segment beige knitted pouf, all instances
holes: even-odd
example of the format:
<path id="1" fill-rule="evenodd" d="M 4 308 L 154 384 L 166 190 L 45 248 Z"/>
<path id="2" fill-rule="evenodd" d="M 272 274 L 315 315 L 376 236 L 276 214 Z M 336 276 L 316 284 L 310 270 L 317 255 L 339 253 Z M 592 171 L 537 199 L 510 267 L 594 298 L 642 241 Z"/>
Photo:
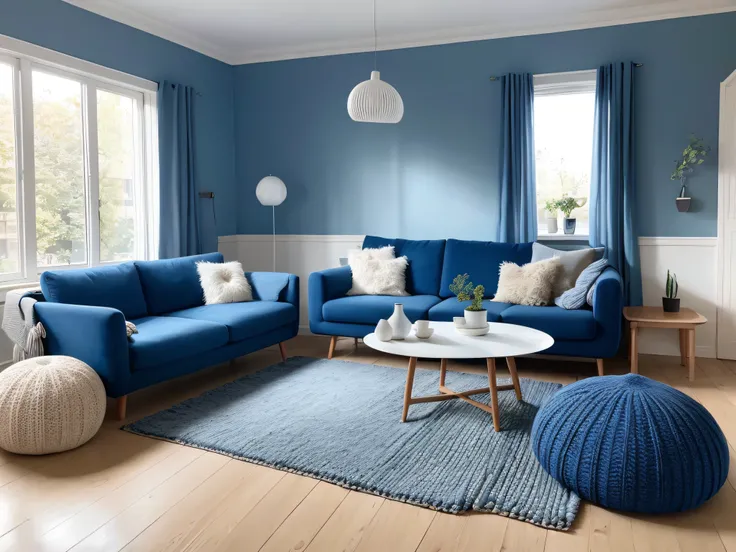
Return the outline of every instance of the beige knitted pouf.
<path id="1" fill-rule="evenodd" d="M 66 451 L 82 445 L 94 436 L 102 424 L 106 409 L 106 394 L 102 381 L 94 370 L 80 360 L 65 356 L 45 356 L 25 360 L 12 365 L 0 373 L 0 447 L 13 453 L 39 455 Z"/>

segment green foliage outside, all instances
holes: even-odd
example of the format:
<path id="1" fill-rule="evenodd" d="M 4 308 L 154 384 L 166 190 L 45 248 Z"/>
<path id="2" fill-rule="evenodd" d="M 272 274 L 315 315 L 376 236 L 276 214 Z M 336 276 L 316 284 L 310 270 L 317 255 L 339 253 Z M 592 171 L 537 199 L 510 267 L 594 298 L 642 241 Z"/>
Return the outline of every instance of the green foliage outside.
<path id="1" fill-rule="evenodd" d="M 587 198 L 576 198 L 565 195 L 563 197 L 554 201 L 554 204 L 557 209 L 562 212 L 565 218 L 569 218 L 573 210 L 577 208 L 583 207 L 587 202 Z"/>
<path id="2" fill-rule="evenodd" d="M 36 191 L 36 235 L 39 266 L 86 261 L 86 210 L 81 95 L 61 98 L 37 91 L 34 74 L 34 116 Z M 100 205 L 100 257 L 103 262 L 130 259 L 134 251 L 134 226 L 133 207 L 125 188 L 127 182 L 129 193 L 134 175 L 133 129 L 132 125 L 133 103 L 130 99 L 98 90 L 98 130 Z M 16 202 L 16 182 L 14 130 L 12 97 L 2 92 L 8 88 L 0 86 L 0 212 L 15 220 Z M 0 272 L 18 271 L 15 253 L 0 260 Z"/>
<path id="3" fill-rule="evenodd" d="M 692 172 L 694 168 L 704 163 L 705 158 L 712 148 L 705 146 L 703 139 L 699 138 L 691 134 L 689 144 L 683 151 L 681 160 L 675 160 L 675 169 L 671 176 L 671 180 L 682 180 L 688 174 Z"/>
<path id="4" fill-rule="evenodd" d="M 469 275 L 465 274 L 457 275 L 449 287 L 450 291 L 457 296 L 458 301 L 472 301 L 470 306 L 466 307 L 466 310 L 473 311 L 484 311 L 482 303 L 485 291 L 483 285 L 474 286 L 473 283 L 468 281 Z"/>

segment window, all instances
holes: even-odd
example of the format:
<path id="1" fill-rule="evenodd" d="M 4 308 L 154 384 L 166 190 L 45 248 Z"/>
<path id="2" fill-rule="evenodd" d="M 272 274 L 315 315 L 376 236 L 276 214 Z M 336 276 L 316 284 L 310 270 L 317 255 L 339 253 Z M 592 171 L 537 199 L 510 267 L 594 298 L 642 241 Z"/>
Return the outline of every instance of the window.
<path id="1" fill-rule="evenodd" d="M 536 160 L 537 211 L 539 234 L 543 236 L 548 233 L 546 203 L 566 196 L 575 198 L 580 206 L 573 211 L 572 217 L 577 219 L 575 235 L 581 237 L 587 236 L 589 227 L 588 202 L 590 194 L 590 179 L 594 125 L 595 85 L 596 71 L 579 72 L 534 76 L 534 133 Z M 559 225 L 558 235 L 562 235 L 562 214 L 558 213 Z"/>
<path id="2" fill-rule="evenodd" d="M 80 267 L 155 257 L 156 183 L 155 83 L 146 89 L 79 71 L 77 67 L 60 67 L 58 63 L 45 63 L 36 58 L 0 54 L 0 282 L 37 281 L 39 273 L 48 268 Z M 76 66 L 86 64 L 68 57 Z M 115 73 L 89 64 L 94 69 Z"/>

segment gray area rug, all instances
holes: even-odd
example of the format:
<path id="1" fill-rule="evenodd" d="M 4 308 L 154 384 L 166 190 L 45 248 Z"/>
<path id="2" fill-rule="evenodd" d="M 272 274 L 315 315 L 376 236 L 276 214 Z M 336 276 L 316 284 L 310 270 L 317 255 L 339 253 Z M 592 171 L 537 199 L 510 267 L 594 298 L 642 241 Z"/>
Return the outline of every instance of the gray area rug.
<path id="1" fill-rule="evenodd" d="M 451 513 L 471 510 L 501 514 L 550 528 L 567 530 L 575 517 L 580 499 L 544 472 L 531 451 L 530 432 L 537 409 L 560 388 L 559 384 L 521 379 L 524 402 L 517 402 L 512 391 L 499 392 L 502 432 L 494 433 L 491 415 L 459 400 L 411 405 L 407 422 L 400 423 L 406 370 L 344 361 L 297 357 L 242 378 L 124 427 L 127 431 L 213 451 L 244 460 L 306 475 L 349 488 Z M 417 369 L 413 395 L 437 394 L 438 372 Z M 457 390 L 488 386 L 484 376 L 448 372 L 447 385 Z M 473 397 L 487 403 L 488 394 Z"/>

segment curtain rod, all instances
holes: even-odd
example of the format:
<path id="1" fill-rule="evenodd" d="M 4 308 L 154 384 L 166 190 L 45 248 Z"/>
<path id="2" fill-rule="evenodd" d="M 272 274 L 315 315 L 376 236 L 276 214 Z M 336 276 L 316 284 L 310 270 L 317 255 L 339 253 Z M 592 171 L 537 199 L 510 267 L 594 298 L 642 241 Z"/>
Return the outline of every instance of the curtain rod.
<path id="1" fill-rule="evenodd" d="M 491 76 L 490 79 L 490 81 L 498 81 L 502 78 L 499 76 Z M 643 63 L 634 63 L 634 67 L 638 68 L 643 67 Z"/>

